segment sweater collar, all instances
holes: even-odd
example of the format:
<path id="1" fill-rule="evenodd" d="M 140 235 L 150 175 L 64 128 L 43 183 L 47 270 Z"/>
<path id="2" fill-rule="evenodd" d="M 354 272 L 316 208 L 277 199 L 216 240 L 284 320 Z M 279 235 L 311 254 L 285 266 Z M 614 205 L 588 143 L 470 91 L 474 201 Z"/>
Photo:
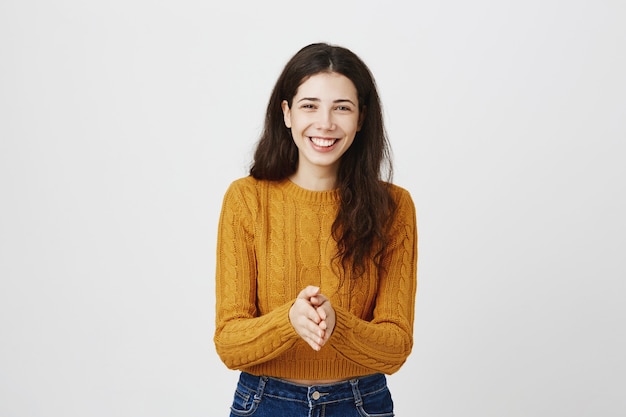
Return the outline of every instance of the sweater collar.
<path id="1" fill-rule="evenodd" d="M 288 195 L 299 200 L 317 203 L 336 203 L 340 201 L 340 196 L 339 189 L 335 189 L 326 191 L 314 191 L 303 188 L 286 178 L 279 183 L 279 187 Z"/>

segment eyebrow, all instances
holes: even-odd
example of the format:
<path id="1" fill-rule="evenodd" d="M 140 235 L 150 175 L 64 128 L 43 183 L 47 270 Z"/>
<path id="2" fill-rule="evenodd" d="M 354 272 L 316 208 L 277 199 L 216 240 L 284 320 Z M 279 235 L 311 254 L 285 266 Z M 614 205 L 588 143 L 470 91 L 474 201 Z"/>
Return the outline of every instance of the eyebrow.
<path id="1" fill-rule="evenodd" d="M 313 97 L 304 97 L 297 101 L 299 103 L 303 101 L 308 101 L 319 102 L 322 100 L 321 99 Z M 338 103 L 344 103 L 346 102 L 351 103 L 351 104 L 356 106 L 356 105 L 352 100 L 348 99 L 338 99 L 333 101 L 333 103 L 337 104 Z"/>

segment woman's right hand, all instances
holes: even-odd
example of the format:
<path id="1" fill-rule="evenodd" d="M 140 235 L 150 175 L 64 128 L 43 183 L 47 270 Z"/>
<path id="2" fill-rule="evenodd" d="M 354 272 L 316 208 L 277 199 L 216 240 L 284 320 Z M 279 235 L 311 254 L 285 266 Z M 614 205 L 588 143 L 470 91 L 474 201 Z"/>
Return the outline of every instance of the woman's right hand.
<path id="1" fill-rule="evenodd" d="M 326 333 L 329 326 L 325 319 L 321 317 L 317 307 L 312 301 L 323 297 L 320 293 L 320 287 L 308 286 L 298 294 L 294 303 L 289 311 L 289 318 L 292 325 L 300 337 L 311 346 L 314 350 L 319 351 L 328 339 Z M 332 331 L 332 328 L 328 330 Z"/>

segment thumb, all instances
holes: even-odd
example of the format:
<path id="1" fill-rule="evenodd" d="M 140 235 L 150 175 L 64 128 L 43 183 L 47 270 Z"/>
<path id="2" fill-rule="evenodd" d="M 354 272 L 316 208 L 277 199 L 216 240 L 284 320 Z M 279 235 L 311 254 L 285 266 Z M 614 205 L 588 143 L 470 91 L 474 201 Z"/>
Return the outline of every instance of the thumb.
<path id="1" fill-rule="evenodd" d="M 320 288 L 315 286 L 308 286 L 305 288 L 299 293 L 297 298 L 307 299 L 307 300 L 319 294 L 320 292 Z"/>

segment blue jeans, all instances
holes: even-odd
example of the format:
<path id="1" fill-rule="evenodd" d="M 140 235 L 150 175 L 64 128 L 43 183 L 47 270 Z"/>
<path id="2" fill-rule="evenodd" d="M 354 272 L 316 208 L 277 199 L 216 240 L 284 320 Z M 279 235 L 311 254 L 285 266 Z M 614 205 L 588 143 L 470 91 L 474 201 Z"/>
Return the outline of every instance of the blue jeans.
<path id="1" fill-rule="evenodd" d="M 261 377 L 242 372 L 236 390 L 231 408 L 231 417 L 244 417 L 248 416 L 261 417 L 388 417 L 394 416 L 392 399 L 386 382 L 386 377 L 382 374 L 376 374 L 334 384 L 308 386 L 290 383 L 280 379 L 262 376 Z"/>

